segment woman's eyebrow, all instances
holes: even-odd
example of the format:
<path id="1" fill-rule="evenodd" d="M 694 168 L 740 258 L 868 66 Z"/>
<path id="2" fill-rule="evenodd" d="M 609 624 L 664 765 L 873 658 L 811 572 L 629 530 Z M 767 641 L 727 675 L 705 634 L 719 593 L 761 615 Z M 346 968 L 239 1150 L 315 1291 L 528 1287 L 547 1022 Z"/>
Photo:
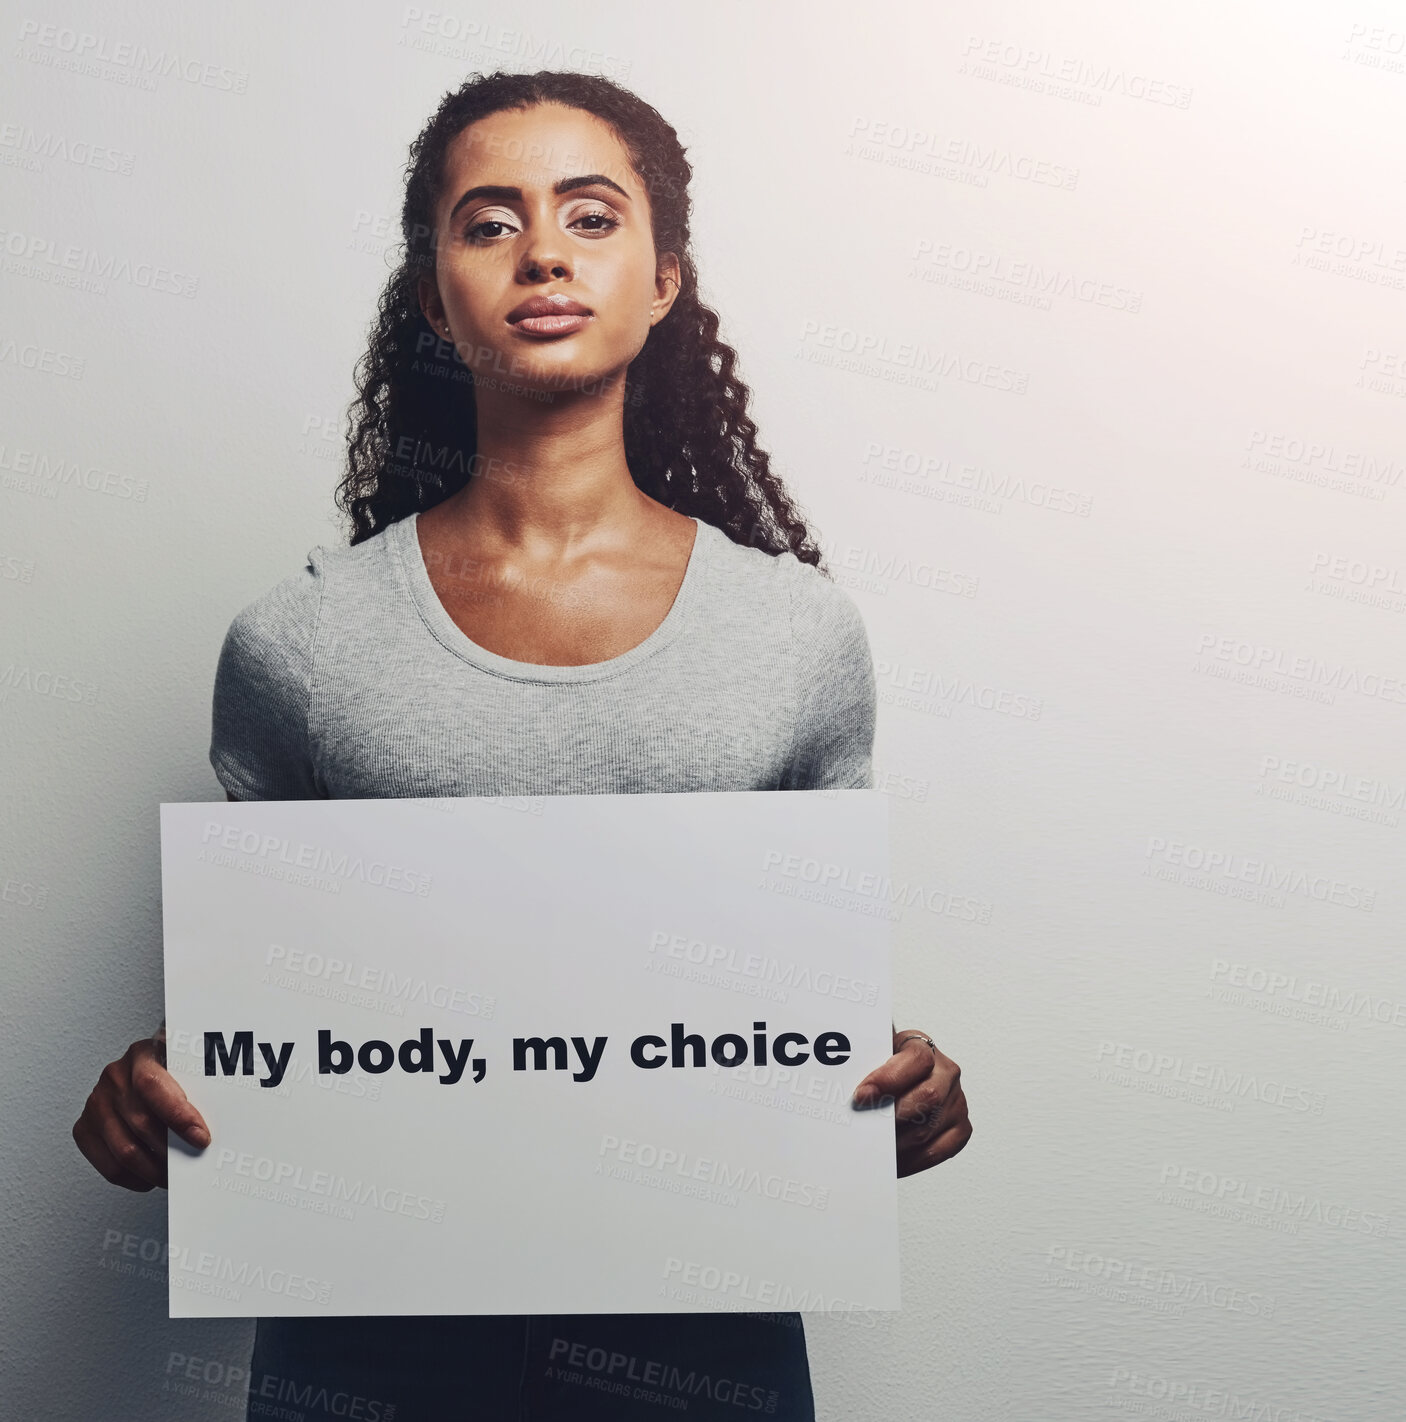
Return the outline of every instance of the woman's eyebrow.
<path id="1" fill-rule="evenodd" d="M 466 191 L 457 201 L 449 216 L 451 221 L 465 203 L 477 198 L 484 197 L 496 200 L 522 200 L 522 190 L 514 186 L 492 185 L 480 185 Z M 561 195 L 579 188 L 589 186 L 603 186 L 612 190 L 628 202 L 630 197 L 618 184 L 602 174 L 586 174 L 561 179 L 552 186 L 554 194 Z"/>

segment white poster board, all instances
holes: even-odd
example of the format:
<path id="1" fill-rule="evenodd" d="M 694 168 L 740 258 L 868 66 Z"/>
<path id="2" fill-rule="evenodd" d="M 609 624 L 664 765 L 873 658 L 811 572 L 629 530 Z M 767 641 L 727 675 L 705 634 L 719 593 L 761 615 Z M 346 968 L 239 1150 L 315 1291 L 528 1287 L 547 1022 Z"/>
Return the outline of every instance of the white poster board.
<path id="1" fill-rule="evenodd" d="M 891 1054 L 887 801 L 874 791 L 170 804 L 160 807 L 169 1065 L 210 1125 L 212 1144 L 197 1154 L 172 1137 L 170 1172 L 170 1316 L 591 1313 L 891 1309 L 899 1305 L 893 1109 L 853 1110 L 853 1087 Z"/>

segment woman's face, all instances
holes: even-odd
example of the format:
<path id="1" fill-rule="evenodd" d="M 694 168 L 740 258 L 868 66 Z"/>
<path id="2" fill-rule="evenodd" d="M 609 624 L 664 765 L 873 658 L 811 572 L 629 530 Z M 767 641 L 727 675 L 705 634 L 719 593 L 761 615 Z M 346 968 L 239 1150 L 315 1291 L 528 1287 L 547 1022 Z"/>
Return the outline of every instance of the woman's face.
<path id="1" fill-rule="evenodd" d="M 523 110 L 498 112 L 469 125 L 448 147 L 436 213 L 436 279 L 420 278 L 420 305 L 439 336 L 453 341 L 462 360 L 474 370 L 480 393 L 500 386 L 599 392 L 620 378 L 678 292 L 679 265 L 672 253 L 655 257 L 648 196 L 612 128 L 591 113 L 553 102 Z"/>

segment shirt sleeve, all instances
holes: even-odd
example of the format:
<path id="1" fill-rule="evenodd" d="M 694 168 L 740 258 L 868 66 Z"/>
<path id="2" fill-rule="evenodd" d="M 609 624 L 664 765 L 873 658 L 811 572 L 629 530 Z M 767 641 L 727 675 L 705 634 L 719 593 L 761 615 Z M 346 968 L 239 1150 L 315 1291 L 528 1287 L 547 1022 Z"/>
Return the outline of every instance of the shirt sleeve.
<path id="1" fill-rule="evenodd" d="M 322 580 L 311 553 L 306 567 L 245 607 L 231 623 L 221 649 L 214 683 L 210 761 L 220 784 L 239 800 L 282 800 L 324 798 L 313 767 L 309 721 L 313 672 L 313 649 L 322 593 Z"/>
<path id="2" fill-rule="evenodd" d="M 793 638 L 796 651 L 797 712 L 789 771 L 783 789 L 873 788 L 872 752 L 875 733 L 877 692 L 871 650 L 861 614 L 849 594 L 809 565 L 799 564 L 791 576 L 791 607 Z"/>

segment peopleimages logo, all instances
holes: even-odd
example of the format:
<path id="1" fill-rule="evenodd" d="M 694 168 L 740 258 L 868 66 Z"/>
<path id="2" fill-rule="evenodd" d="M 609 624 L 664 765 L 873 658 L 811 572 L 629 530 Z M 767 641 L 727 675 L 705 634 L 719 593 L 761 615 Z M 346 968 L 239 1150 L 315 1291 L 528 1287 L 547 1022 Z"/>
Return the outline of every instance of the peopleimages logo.
<path id="1" fill-rule="evenodd" d="M 159 78 L 173 77 L 193 85 L 241 94 L 247 91 L 249 72 L 232 66 L 216 64 L 180 51 L 148 48 L 145 44 L 116 39 L 109 35 L 24 18 L 19 27 L 17 56 L 46 66 L 100 78 L 112 79 L 148 91 L 155 90 Z"/>
<path id="2" fill-rule="evenodd" d="M 36 171 L 43 171 L 42 160 L 51 158 L 71 165 L 131 176 L 136 157 L 130 152 L 87 141 L 71 139 L 67 134 L 46 130 L 41 133 L 22 121 L 0 123 L 0 147 L 10 152 L 0 157 L 4 161 Z"/>
<path id="3" fill-rule="evenodd" d="M 855 544 L 840 545 L 833 540 L 821 540 L 821 551 L 828 558 L 840 560 L 840 580 L 846 585 L 886 596 L 889 583 L 900 583 L 953 596 L 976 597 L 981 579 L 972 574 L 943 567 L 922 559 L 905 556 L 890 550 L 878 550 Z"/>
<path id="4" fill-rule="evenodd" d="M 1024 394 L 1028 389 L 1029 373 L 980 357 L 933 348 L 922 342 L 893 340 L 879 332 L 855 329 L 809 318 L 803 321 L 800 337 L 801 347 L 811 359 L 890 378 L 894 372 L 907 372 L 915 377 L 983 385 L 1007 393 Z M 833 359 L 826 359 L 826 353 L 833 353 Z"/>
<path id="5" fill-rule="evenodd" d="M 1214 847 L 1179 842 L 1154 835 L 1148 841 L 1144 874 L 1184 885 L 1228 893 L 1242 884 L 1280 895 L 1289 893 L 1363 912 L 1374 912 L 1377 888 L 1322 875 L 1310 876 L 1301 870 Z"/>
<path id="6" fill-rule="evenodd" d="M 634 1173 L 614 1174 L 615 1178 L 637 1179 L 642 1172 L 650 1172 L 655 1180 L 672 1175 L 689 1184 L 699 1183 L 731 1196 L 725 1203 L 735 1204 L 739 1195 L 748 1194 L 780 1202 L 823 1211 L 827 1208 L 830 1187 L 789 1177 L 763 1173 L 754 1167 L 704 1156 L 695 1156 L 680 1147 L 661 1146 L 606 1134 L 602 1138 L 598 1154 L 624 1167 L 632 1167 Z"/>
<path id="7" fill-rule="evenodd" d="M 1119 1409 L 1181 1420 L 1199 1415 L 1229 1419 L 1233 1422 L 1337 1422 L 1316 1411 L 1306 1411 L 1298 1403 L 1280 1404 L 1235 1388 L 1199 1381 L 1188 1381 L 1116 1367 L 1107 1383 L 1111 1393 L 1106 1402 Z"/>
<path id="8" fill-rule="evenodd" d="M 1060 1271 L 1112 1286 L 1113 1292 L 1108 1295 L 1121 1302 L 1129 1300 L 1118 1295 L 1126 1291 L 1147 1290 L 1182 1308 L 1188 1305 L 1215 1308 L 1224 1311 L 1271 1319 L 1277 1302 L 1275 1297 L 1209 1276 L 1181 1273 L 1174 1269 L 1139 1263 L 1096 1252 L 1071 1248 L 1061 1244 L 1052 1244 L 1046 1253 L 1045 1265 L 1050 1274 Z"/>
<path id="9" fill-rule="evenodd" d="M 866 1329 L 876 1327 L 872 1309 L 837 1296 L 800 1287 L 790 1282 L 761 1278 L 717 1266 L 670 1256 L 665 1259 L 663 1274 L 669 1296 L 682 1301 L 706 1302 L 708 1295 L 729 1301 L 719 1312 L 735 1306 L 739 1311 L 757 1311 L 743 1306 L 748 1304 L 788 1311 L 823 1312 L 839 1318 L 858 1319 Z"/>
<path id="10" fill-rule="evenodd" d="M 99 698 L 100 688 L 92 682 L 47 670 L 7 663 L 0 673 L 0 706 L 6 702 L 11 691 L 23 691 L 68 702 L 96 702 Z"/>
<path id="11" fill-rule="evenodd" d="M 683 961 L 717 975 L 718 985 L 728 985 L 725 975 L 735 974 L 778 989 L 778 1001 L 787 1001 L 787 990 L 797 990 L 873 1006 L 877 1001 L 879 988 L 876 982 L 775 958 L 770 954 L 742 953 L 734 946 L 719 944 L 658 930 L 652 934 L 649 946 L 651 954 Z"/>
<path id="12" fill-rule="evenodd" d="M 885 904 L 909 906 L 916 902 L 931 912 L 981 923 L 990 922 L 992 904 L 968 897 L 951 895 L 936 887 L 905 881 L 896 884 L 889 877 L 869 871 L 856 872 L 848 866 L 819 860 L 808 856 L 769 851 L 764 858 L 762 869 L 831 893 L 846 893 Z"/>
<path id="13" fill-rule="evenodd" d="M 1000 513 L 1008 500 L 1053 512 L 1089 517 L 1093 495 L 989 469 L 944 456 L 870 440 L 865 447 L 859 481 L 869 486 L 896 489 L 932 498 L 940 498 L 985 512 Z"/>
<path id="14" fill-rule="evenodd" d="M 1304 1007 L 1343 1014 L 1348 1017 L 1366 1018 L 1396 1026 L 1406 1026 L 1406 1001 L 1399 1001 L 1361 989 L 1346 990 L 1317 979 L 1218 958 L 1213 960 L 1210 976 L 1212 982 Z"/>
<path id="15" fill-rule="evenodd" d="M 70 353 L 32 343 L 21 344 L 14 338 L 7 335 L 0 335 L 0 363 L 12 363 L 27 369 L 34 370 L 64 378 L 82 379 L 87 361 Z"/>
<path id="16" fill-rule="evenodd" d="M 1161 1168 L 1158 1199 L 1177 1204 L 1176 1191 L 1195 1203 L 1205 1213 L 1221 1213 L 1232 1220 L 1245 1217 L 1248 1212 L 1258 1212 L 1291 1224 L 1295 1233 L 1299 1224 L 1314 1223 L 1349 1232 L 1386 1237 L 1390 1232 L 1391 1216 L 1369 1211 L 1280 1186 L 1248 1182 L 1234 1177 L 1169 1162 Z"/>
<path id="17" fill-rule="evenodd" d="M 531 31 L 506 28 L 489 20 L 463 18 L 440 8 L 426 9 L 409 5 L 403 11 L 397 45 L 454 59 L 477 54 L 504 56 L 520 62 L 527 69 L 560 68 L 597 73 L 623 81 L 631 69 L 631 61 L 608 51 L 593 50 L 547 35 L 535 35 Z"/>
<path id="18" fill-rule="evenodd" d="M 1261 759 L 1256 792 L 1349 814 L 1353 817 L 1396 823 L 1396 815 L 1406 808 L 1406 784 L 1394 785 L 1382 777 L 1355 774 L 1311 762 L 1302 762 L 1266 754 Z M 1372 809 L 1383 811 L 1382 815 L 1372 814 Z M 1345 800 L 1359 803 L 1344 805 Z"/>
<path id="19" fill-rule="evenodd" d="M 550 1344 L 548 1374 L 558 1379 L 673 1410 L 687 1410 L 690 1398 L 705 1397 L 714 1402 L 771 1415 L 777 1411 L 778 1392 L 729 1377 L 632 1355 L 555 1337 Z"/>
<path id="20" fill-rule="evenodd" d="M 404 1016 L 406 1007 L 413 1004 L 491 1019 L 495 1014 L 496 998 L 443 982 L 432 983 L 424 977 L 397 973 L 393 967 L 363 965 L 337 956 L 273 943 L 266 949 L 264 981 L 271 985 L 311 996 L 387 1012 L 398 1017 Z"/>
<path id="21" fill-rule="evenodd" d="M 1059 97 L 1077 97 L 1098 107 L 1105 95 L 1115 95 L 1183 110 L 1190 107 L 1194 90 L 1191 86 L 1173 83 L 1115 63 L 1062 54 L 1000 36 L 968 34 L 962 50 L 963 62 L 957 71 Z"/>
<path id="22" fill-rule="evenodd" d="M 353 1180 L 333 1172 L 223 1147 L 216 1156 L 219 1187 L 232 1193 L 247 1194 L 342 1219 L 354 1219 L 357 1207 L 437 1223 L 443 1220 L 447 1202 L 416 1192 L 357 1177 Z"/>
<path id="23" fill-rule="evenodd" d="M 197 294 L 199 277 L 149 261 L 139 260 L 70 243 L 62 245 L 50 236 L 0 229 L 0 248 L 6 272 L 101 294 L 107 292 L 109 283 L 123 283 L 140 288 L 190 298 Z"/>
<path id="24" fill-rule="evenodd" d="M 929 129 L 898 123 L 874 116 L 859 116 L 852 119 L 844 152 L 850 156 L 944 177 L 957 176 L 975 186 L 986 187 L 993 175 L 1071 190 L 1078 186 L 1079 170 L 1034 155 L 956 135 L 948 136 Z"/>
<path id="25" fill-rule="evenodd" d="M 1333 693 L 1342 691 L 1399 704 L 1406 703 L 1406 679 L 1373 671 L 1365 672 L 1341 662 L 1331 663 L 1316 657 L 1291 653 L 1286 649 L 1257 644 L 1231 636 L 1204 633 L 1197 646 L 1198 661 L 1194 669 L 1256 684 L 1272 684 L 1269 678 L 1284 677 L 1331 701 Z"/>
<path id="26" fill-rule="evenodd" d="M 111 497 L 145 503 L 149 490 L 149 481 L 82 463 L 54 453 L 0 444 L 0 470 L 4 487 L 14 487 L 26 492 L 40 492 L 51 498 L 60 486 L 70 486 Z M 67 368 L 56 373 L 68 374 Z"/>
<path id="27" fill-rule="evenodd" d="M 333 1285 L 305 1275 L 208 1252 L 200 1252 L 109 1228 L 104 1235 L 102 1250 L 104 1258 L 131 1263 L 136 1261 L 165 1270 L 171 1287 L 239 1302 L 243 1290 L 327 1305 L 331 1300 Z"/>
<path id="28" fill-rule="evenodd" d="M 301 841 L 294 845 L 287 839 L 210 820 L 206 822 L 199 861 L 215 863 L 210 851 L 219 851 L 282 864 L 312 873 L 330 875 L 345 881 L 355 880 L 363 883 L 424 897 L 430 893 L 432 876 L 402 866 L 352 855 L 345 851 L 334 851 Z"/>
<path id="29" fill-rule="evenodd" d="M 1010 258 L 1003 252 L 971 249 L 956 243 L 935 241 L 932 237 L 916 239 L 911 260 L 920 264 L 909 273 L 918 279 L 956 285 L 972 283 L 965 288 L 995 295 L 1002 288 L 1026 294 L 1047 311 L 1052 296 L 1131 313 L 1140 312 L 1144 293 L 1088 274 L 1069 272 L 1026 259 Z"/>
<path id="30" fill-rule="evenodd" d="M 920 699 L 911 703 L 914 709 L 926 709 L 927 705 L 945 708 L 958 705 L 999 713 L 1018 719 L 1039 720 L 1044 708 L 1042 699 L 985 684 L 978 684 L 921 667 L 909 666 L 880 658 L 875 660 L 874 669 L 880 697 L 893 693 L 903 696 L 915 695 Z"/>
<path id="31" fill-rule="evenodd" d="M 1255 429 L 1250 435 L 1241 467 L 1293 482 L 1303 482 L 1378 501 L 1385 498 L 1387 488 L 1399 486 L 1406 472 L 1406 464 L 1393 456 L 1337 447 L 1331 442 L 1299 434 Z"/>
<path id="32" fill-rule="evenodd" d="M 1185 1058 L 1180 1055 L 1107 1039 L 1100 1041 L 1095 1054 L 1101 1080 L 1111 1084 L 1144 1089 L 1150 1094 L 1182 1097 L 1196 1104 L 1208 1104 L 1218 1109 L 1233 1109 L 1235 1100 L 1254 1101 L 1291 1112 L 1322 1115 L 1326 1104 L 1325 1094 L 1300 1084 L 1279 1080 L 1219 1064 Z M 1215 1098 L 1223 1098 L 1223 1106 Z"/>

